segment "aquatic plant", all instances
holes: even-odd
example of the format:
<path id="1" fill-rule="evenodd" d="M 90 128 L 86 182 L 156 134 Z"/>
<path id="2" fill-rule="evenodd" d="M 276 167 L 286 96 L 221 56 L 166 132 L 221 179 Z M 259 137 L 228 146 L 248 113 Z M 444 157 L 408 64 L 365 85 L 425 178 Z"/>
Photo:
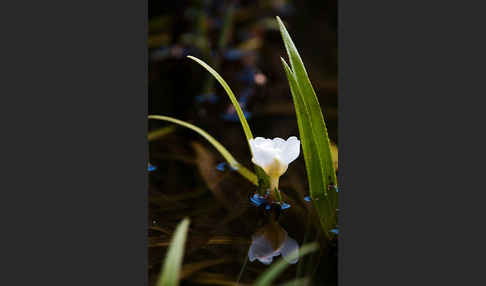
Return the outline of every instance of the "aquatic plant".
<path id="1" fill-rule="evenodd" d="M 249 140 L 250 145 L 253 156 L 252 158 L 252 162 L 262 168 L 269 177 L 270 187 L 270 196 L 275 200 L 279 198 L 278 191 L 278 184 L 280 176 L 286 172 L 289 164 L 295 160 L 300 155 L 300 142 L 294 135 L 286 140 L 280 138 L 268 139 L 260 137 Z"/>
<path id="2" fill-rule="evenodd" d="M 330 239 L 336 234 L 330 231 L 335 228 L 337 221 L 337 180 L 332 157 L 331 146 L 328 136 L 323 114 L 315 93 L 301 58 L 292 40 L 281 19 L 277 17 L 278 22 L 284 44 L 289 58 L 290 67 L 283 58 L 281 59 L 289 84 L 295 108 L 309 184 L 309 193 L 318 214 L 323 231 Z M 279 148 L 288 147 L 280 144 L 282 139 L 273 139 L 280 143 L 276 145 L 262 138 L 254 138 L 243 111 L 235 95 L 227 83 L 216 71 L 203 61 L 193 56 L 188 56 L 208 71 L 220 84 L 226 92 L 236 111 L 248 143 L 255 167 L 255 174 L 238 164 L 231 154 L 214 138 L 204 135 L 205 131 L 197 127 L 179 120 L 162 116 L 149 116 L 149 118 L 170 121 L 192 129 L 202 135 L 212 143 L 225 158 L 229 164 L 243 170 L 240 174 L 258 186 L 259 195 L 265 195 L 270 191 L 270 198 L 281 202 L 281 196 L 278 187 L 278 178 L 287 170 L 287 165 L 299 155 L 300 149 L 295 148 L 295 143 L 299 142 L 298 138 L 292 139 L 293 145 L 289 157 L 283 157 L 275 161 L 278 156 L 282 156 L 282 152 L 278 153 Z M 255 181 L 256 174 L 257 183 Z"/>
<path id="3" fill-rule="evenodd" d="M 296 112 L 299 131 L 302 143 L 303 150 L 310 190 L 310 195 L 319 217 L 324 232 L 329 238 L 334 235 L 331 231 L 337 223 L 337 179 L 332 158 L 331 147 L 322 111 L 302 60 L 289 34 L 280 18 L 276 17 L 278 22 L 281 34 L 287 53 L 291 67 L 281 58 L 283 66 L 287 76 Z"/>

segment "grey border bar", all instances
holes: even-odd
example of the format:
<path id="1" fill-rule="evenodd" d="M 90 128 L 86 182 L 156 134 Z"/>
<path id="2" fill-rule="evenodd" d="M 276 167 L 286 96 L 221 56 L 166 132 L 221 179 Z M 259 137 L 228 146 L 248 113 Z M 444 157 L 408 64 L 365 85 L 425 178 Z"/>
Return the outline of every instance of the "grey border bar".
<path id="1" fill-rule="evenodd" d="M 486 93 L 484 81 L 484 66 L 486 62 L 484 38 L 485 19 L 481 2 L 473 1 L 452 2 L 436 1 L 339 1 L 339 114 L 340 150 L 341 223 L 339 284 L 344 286 L 359 285 L 485 285 L 485 279 L 480 262 L 473 261 L 484 253 L 484 236 L 480 235 L 484 200 L 478 198 L 483 188 L 484 141 L 478 138 L 484 127 L 484 105 L 479 102 Z"/>
<path id="2" fill-rule="evenodd" d="M 2 63 L 1 105 L 2 154 L 1 199 L 1 258 L 4 268 L 0 277 L 0 285 L 147 285 L 147 141 L 147 1 L 34 1 L 24 2 L 6 1 L 1 4 L 0 11 L 2 22 Z"/>

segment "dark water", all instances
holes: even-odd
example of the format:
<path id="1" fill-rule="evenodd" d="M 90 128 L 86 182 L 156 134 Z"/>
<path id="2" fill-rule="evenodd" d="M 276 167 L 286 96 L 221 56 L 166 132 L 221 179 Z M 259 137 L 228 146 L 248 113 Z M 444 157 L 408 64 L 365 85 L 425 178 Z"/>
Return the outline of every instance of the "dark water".
<path id="1" fill-rule="evenodd" d="M 285 54 L 278 31 L 258 26 L 262 19 L 274 19 L 273 15 L 281 15 L 294 39 L 306 65 L 323 110 L 331 140 L 337 143 L 337 103 L 335 27 L 335 1 L 298 1 L 292 9 L 282 10 L 266 6 L 258 1 L 241 1 L 236 7 L 230 35 L 224 48 L 216 48 L 221 28 L 208 28 L 205 34 L 214 56 L 207 58 L 194 42 L 186 41 L 187 35 L 195 35 L 200 27 L 190 11 L 205 10 L 207 19 L 223 20 L 229 1 L 177 1 L 170 1 L 175 3 L 159 7 L 154 2 L 149 6 L 151 19 L 165 19 L 162 25 L 151 31 L 151 36 L 165 34 L 166 42 L 151 47 L 150 54 L 163 55 L 151 59 L 149 66 L 149 113 L 167 115 L 191 122 L 204 129 L 222 143 L 239 162 L 251 169 L 250 154 L 240 123 L 231 121 L 230 102 L 221 87 L 208 84 L 208 74 L 196 64 L 182 56 L 190 53 L 212 64 L 227 81 L 250 116 L 249 123 L 254 135 L 268 138 L 298 136 L 297 124 L 288 85 L 279 58 Z M 319 232 L 320 227 L 311 203 L 304 200 L 308 193 L 304 161 L 302 154 L 281 178 L 280 187 L 284 199 L 291 207 L 279 212 L 255 206 L 248 199 L 257 189 L 234 171 L 219 164 L 224 161 L 217 151 L 199 135 L 182 127 L 150 144 L 150 162 L 158 168 L 149 174 L 149 270 L 150 286 L 155 283 L 172 234 L 177 224 L 185 217 L 189 217 L 191 221 L 183 264 L 182 285 L 237 285 L 250 285 L 265 270 L 272 254 L 285 253 L 290 248 L 317 240 L 321 246 L 319 251 L 308 255 L 286 269 L 275 285 L 300 277 L 310 277 L 309 285 L 337 285 L 337 249 L 335 241 L 326 241 Z M 238 46 L 255 38 L 261 43 L 249 53 L 236 59 L 223 55 L 228 51 L 238 52 Z M 150 122 L 150 131 L 165 126 L 164 122 Z M 199 95 L 212 93 L 216 96 L 202 102 Z M 265 75 L 265 84 L 257 83 L 262 78 L 254 75 Z M 247 258 L 253 242 L 250 258 L 258 257 L 252 261 Z M 208 100 L 217 97 L 218 101 Z M 280 259 L 281 254 L 272 260 Z"/>

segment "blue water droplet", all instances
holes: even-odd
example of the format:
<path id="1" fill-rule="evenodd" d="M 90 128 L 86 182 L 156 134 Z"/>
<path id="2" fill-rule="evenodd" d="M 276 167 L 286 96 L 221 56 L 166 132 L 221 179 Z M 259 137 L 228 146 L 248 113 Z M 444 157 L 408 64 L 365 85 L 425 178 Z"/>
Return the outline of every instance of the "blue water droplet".
<path id="1" fill-rule="evenodd" d="M 250 200 L 255 206 L 259 206 L 267 202 L 266 198 L 258 194 L 254 194 L 250 199 Z"/>
<path id="2" fill-rule="evenodd" d="M 148 171 L 151 172 L 156 170 L 157 168 L 158 167 L 151 165 L 149 162 L 148 167 Z"/>
<path id="3" fill-rule="evenodd" d="M 291 207 L 291 205 L 284 202 L 284 203 L 281 204 L 281 209 L 283 210 L 287 209 Z"/>
<path id="4" fill-rule="evenodd" d="M 218 164 L 217 164 L 216 168 L 217 170 L 222 172 L 224 171 L 227 164 L 226 162 L 222 162 Z"/>
<path id="5" fill-rule="evenodd" d="M 310 202 L 311 200 L 310 196 L 305 196 L 304 199 L 305 201 Z"/>

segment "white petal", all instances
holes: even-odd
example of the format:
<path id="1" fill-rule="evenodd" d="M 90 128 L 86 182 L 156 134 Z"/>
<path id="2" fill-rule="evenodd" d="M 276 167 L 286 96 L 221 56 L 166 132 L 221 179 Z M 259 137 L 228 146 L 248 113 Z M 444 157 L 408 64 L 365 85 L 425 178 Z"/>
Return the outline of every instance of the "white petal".
<path id="1" fill-rule="evenodd" d="M 277 150 L 282 151 L 284 150 L 287 144 L 286 141 L 282 139 L 277 137 L 272 140 L 273 146 L 273 148 Z"/>
<path id="2" fill-rule="evenodd" d="M 285 261 L 286 261 L 291 264 L 295 264 L 298 261 L 299 257 L 299 246 L 297 242 L 293 239 L 290 237 L 288 235 L 280 250 L 281 253 Z"/>
<path id="3" fill-rule="evenodd" d="M 285 164 L 289 164 L 296 159 L 297 159 L 300 153 L 300 141 L 294 136 L 290 137 L 289 137 L 285 143 L 285 147 L 282 151 L 281 155 L 281 159 Z"/>
<path id="4" fill-rule="evenodd" d="M 256 140 L 260 138 L 256 138 L 255 140 L 251 139 L 250 142 L 250 148 L 251 146 L 253 156 L 252 161 L 257 165 L 265 169 L 274 162 L 275 157 L 276 157 L 275 153 L 272 148 L 267 148 L 268 145 L 271 144 L 271 140 L 266 141 L 258 140 Z"/>
<path id="5" fill-rule="evenodd" d="M 253 141 L 256 146 L 264 148 L 272 148 L 273 144 L 272 140 L 270 139 L 265 138 L 261 137 L 257 137 L 253 139 L 250 139 L 250 141 Z"/>

